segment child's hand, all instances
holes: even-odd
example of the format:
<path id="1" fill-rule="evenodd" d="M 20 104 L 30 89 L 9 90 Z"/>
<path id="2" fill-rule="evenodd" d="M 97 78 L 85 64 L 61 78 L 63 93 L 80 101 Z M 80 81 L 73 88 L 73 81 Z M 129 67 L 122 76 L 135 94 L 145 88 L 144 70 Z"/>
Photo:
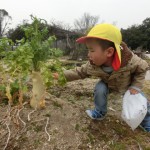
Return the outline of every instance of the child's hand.
<path id="1" fill-rule="evenodd" d="M 54 79 L 58 80 L 59 76 L 59 74 L 57 73 L 53 73 L 53 75 Z"/>
<path id="2" fill-rule="evenodd" d="M 134 95 L 139 93 L 140 92 L 135 89 L 131 88 L 129 90 L 131 95 L 132 93 Z"/>

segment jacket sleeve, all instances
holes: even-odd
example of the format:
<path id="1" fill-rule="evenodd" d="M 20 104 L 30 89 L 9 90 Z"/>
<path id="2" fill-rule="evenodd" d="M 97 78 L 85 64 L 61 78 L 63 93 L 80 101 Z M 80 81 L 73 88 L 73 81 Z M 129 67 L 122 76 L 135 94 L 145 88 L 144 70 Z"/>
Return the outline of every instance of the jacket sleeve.
<path id="1" fill-rule="evenodd" d="M 135 65 L 133 71 L 130 73 L 132 73 L 132 77 L 131 88 L 133 88 L 137 90 L 141 90 L 143 86 L 145 78 L 146 71 L 148 70 L 148 63 L 144 60 L 137 56 L 138 55 L 133 54 L 133 62 L 131 62 L 131 66 L 133 64 Z"/>
<path id="2" fill-rule="evenodd" d="M 89 63 L 88 61 L 87 63 L 83 65 L 80 67 L 76 67 L 75 69 L 67 70 L 64 71 L 64 74 L 67 80 L 67 81 L 71 81 L 81 79 L 83 79 L 89 76 L 87 73 L 87 70 Z"/>

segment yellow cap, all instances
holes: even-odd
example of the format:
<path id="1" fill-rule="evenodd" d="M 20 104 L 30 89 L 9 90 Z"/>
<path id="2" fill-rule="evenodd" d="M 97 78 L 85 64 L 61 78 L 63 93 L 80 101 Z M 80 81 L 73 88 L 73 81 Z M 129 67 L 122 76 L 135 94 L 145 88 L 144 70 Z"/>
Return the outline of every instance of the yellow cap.
<path id="1" fill-rule="evenodd" d="M 112 68 L 113 66 L 114 70 L 118 70 L 120 68 L 121 64 L 121 50 L 120 45 L 122 41 L 122 36 L 120 30 L 115 26 L 110 24 L 106 24 L 107 23 L 103 24 L 99 24 L 93 27 L 87 35 L 87 36 L 82 37 L 76 40 L 79 43 L 85 43 L 88 38 L 96 38 L 110 41 L 114 43 L 116 50 L 115 55 L 114 53 L 114 58 L 112 64 Z"/>

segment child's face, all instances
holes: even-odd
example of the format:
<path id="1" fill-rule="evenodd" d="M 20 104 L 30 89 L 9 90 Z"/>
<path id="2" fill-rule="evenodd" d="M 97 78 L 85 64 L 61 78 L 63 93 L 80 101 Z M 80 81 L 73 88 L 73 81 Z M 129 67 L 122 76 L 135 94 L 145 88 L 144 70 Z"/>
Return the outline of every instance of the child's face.
<path id="1" fill-rule="evenodd" d="M 91 64 L 96 64 L 94 65 L 100 66 L 104 64 L 108 64 L 106 63 L 108 62 L 110 57 L 109 58 L 108 51 L 103 49 L 102 48 L 98 42 L 99 41 L 97 41 L 94 39 L 89 39 L 86 41 L 86 45 L 89 51 L 88 54 L 88 56 L 90 60 Z"/>

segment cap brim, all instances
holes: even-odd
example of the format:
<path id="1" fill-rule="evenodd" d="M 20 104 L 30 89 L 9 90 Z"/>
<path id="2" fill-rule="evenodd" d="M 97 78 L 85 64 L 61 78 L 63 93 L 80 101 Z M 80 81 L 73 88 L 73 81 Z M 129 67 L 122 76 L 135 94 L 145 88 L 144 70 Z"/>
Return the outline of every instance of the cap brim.
<path id="1" fill-rule="evenodd" d="M 76 40 L 77 43 L 85 43 L 86 41 L 89 37 L 85 36 L 83 37 L 81 37 Z"/>
<path id="2" fill-rule="evenodd" d="M 105 39 L 94 36 L 84 36 L 79 38 L 76 40 L 76 42 L 81 43 L 86 43 L 86 40 L 89 39 L 93 38 L 96 39 L 100 39 L 107 40 Z"/>
<path id="3" fill-rule="evenodd" d="M 89 39 L 93 38 L 94 39 L 100 39 L 110 41 L 104 38 L 102 38 L 95 36 L 84 36 L 79 38 L 75 41 L 78 43 L 86 43 L 86 40 Z"/>

